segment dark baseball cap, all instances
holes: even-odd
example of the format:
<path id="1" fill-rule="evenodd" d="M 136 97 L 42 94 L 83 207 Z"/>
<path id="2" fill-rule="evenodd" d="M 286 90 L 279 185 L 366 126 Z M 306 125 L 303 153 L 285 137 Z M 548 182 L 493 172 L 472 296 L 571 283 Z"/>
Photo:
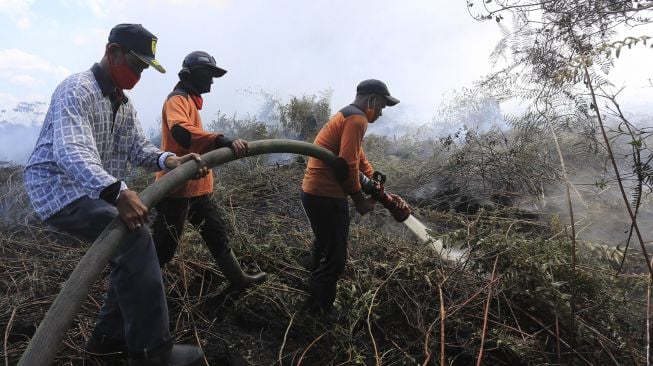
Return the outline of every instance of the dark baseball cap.
<path id="1" fill-rule="evenodd" d="M 379 80 L 373 79 L 369 79 L 363 81 L 358 84 L 357 89 L 357 94 L 362 95 L 367 95 L 372 94 L 384 96 L 387 101 L 387 106 L 393 106 L 399 103 L 399 100 L 391 96 L 386 84 Z"/>
<path id="2" fill-rule="evenodd" d="M 129 51 L 143 61 L 162 73 L 165 73 L 166 71 L 155 58 L 157 38 L 140 24 L 119 24 L 111 29 L 108 40 L 109 42 L 118 44 L 125 49 Z"/>
<path id="3" fill-rule="evenodd" d="M 227 71 L 217 66 L 215 58 L 206 52 L 202 51 L 193 51 L 184 58 L 182 65 L 183 68 L 193 69 L 194 68 L 203 68 L 211 70 L 213 77 L 220 77 L 227 73 Z"/>

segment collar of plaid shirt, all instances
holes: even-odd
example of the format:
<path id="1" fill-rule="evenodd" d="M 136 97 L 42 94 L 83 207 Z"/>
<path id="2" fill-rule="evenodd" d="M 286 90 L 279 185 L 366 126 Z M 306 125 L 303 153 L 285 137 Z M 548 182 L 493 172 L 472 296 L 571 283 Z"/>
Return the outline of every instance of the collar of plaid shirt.
<path id="1" fill-rule="evenodd" d="M 128 98 L 121 89 L 115 87 L 109 76 L 104 73 L 97 62 L 91 68 L 95 78 L 99 85 L 102 92 L 103 96 L 108 96 L 114 105 L 124 104 L 128 102 Z"/>

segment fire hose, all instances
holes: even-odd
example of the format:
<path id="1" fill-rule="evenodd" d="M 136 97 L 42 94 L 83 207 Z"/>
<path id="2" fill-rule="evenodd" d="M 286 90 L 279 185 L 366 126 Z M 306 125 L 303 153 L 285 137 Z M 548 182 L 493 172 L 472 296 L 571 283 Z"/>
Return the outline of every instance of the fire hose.
<path id="1" fill-rule="evenodd" d="M 105 229 L 91 246 L 79 262 L 62 288 L 41 322 L 18 363 L 19 366 L 44 366 L 51 365 L 67 331 L 70 327 L 84 300 L 101 273 L 118 249 L 120 244 L 128 233 L 127 227 L 117 217 Z M 273 153 L 291 153 L 311 156 L 322 160 L 340 172 L 347 168 L 345 163 L 329 150 L 310 143 L 291 140 L 274 139 L 249 142 L 249 156 Z M 170 192 L 194 176 L 198 168 L 198 162 L 190 161 L 169 172 L 140 193 L 139 197 L 147 207 L 153 207 Z M 230 148 L 222 148 L 202 155 L 202 164 L 210 168 L 238 159 Z"/>

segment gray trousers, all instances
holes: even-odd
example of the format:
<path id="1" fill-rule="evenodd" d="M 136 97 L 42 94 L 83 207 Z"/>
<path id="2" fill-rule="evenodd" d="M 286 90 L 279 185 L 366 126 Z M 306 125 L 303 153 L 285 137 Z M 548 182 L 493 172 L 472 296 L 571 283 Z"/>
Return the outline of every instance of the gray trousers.
<path id="1" fill-rule="evenodd" d="M 138 355 L 146 353 L 150 350 L 170 346 L 170 338 L 168 311 L 162 277 L 154 244 L 149 229 L 145 227 L 129 234 L 121 245 L 117 253 L 109 262 L 110 270 L 108 289 L 104 297 L 104 301 L 96 321 L 96 329 L 110 338 L 125 339 L 130 354 Z M 117 209 L 103 200 L 90 198 L 85 196 L 73 202 L 44 222 L 88 242 L 93 242 L 111 221 L 119 215 Z"/>

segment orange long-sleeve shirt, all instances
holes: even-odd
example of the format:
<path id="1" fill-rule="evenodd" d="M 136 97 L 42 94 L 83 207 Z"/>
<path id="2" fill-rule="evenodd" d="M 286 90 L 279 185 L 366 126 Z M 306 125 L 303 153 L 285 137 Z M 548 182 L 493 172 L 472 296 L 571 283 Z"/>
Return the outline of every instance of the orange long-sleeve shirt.
<path id="1" fill-rule="evenodd" d="M 324 147 L 341 157 L 347 162 L 349 173 L 347 179 L 343 181 L 337 180 L 334 169 L 318 159 L 309 158 L 302 185 L 302 190 L 307 193 L 319 196 L 342 198 L 361 189 L 359 178 L 359 172 L 363 172 L 366 176 L 371 177 L 374 169 L 365 156 L 362 143 L 368 125 L 368 121 L 363 111 L 350 104 L 335 114 L 320 131 L 315 139 L 314 144 Z"/>
<path id="2" fill-rule="evenodd" d="M 197 106 L 190 96 L 186 94 L 172 92 L 162 107 L 162 150 L 173 152 L 179 156 L 193 152 L 194 153 L 202 154 L 212 150 L 215 145 L 215 139 L 224 136 L 221 134 L 209 133 L 203 129 L 201 117 Z M 198 180 L 190 180 L 174 191 L 168 196 L 175 197 L 194 197 L 207 194 L 213 192 L 213 175 L 211 171 L 206 175 Z M 187 148 L 181 145 L 172 135 L 171 130 L 175 125 L 182 127 L 190 133 L 190 147 Z M 163 176 L 166 172 L 157 172 L 157 179 Z"/>

